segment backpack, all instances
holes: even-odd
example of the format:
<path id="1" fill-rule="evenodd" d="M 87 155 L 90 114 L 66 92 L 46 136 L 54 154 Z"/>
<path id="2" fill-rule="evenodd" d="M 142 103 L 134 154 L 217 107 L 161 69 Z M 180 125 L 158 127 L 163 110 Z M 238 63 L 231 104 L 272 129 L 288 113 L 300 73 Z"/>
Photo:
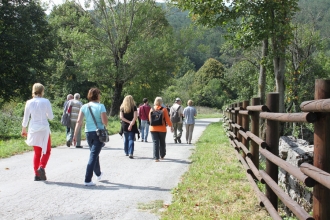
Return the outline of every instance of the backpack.
<path id="1" fill-rule="evenodd" d="M 150 113 L 150 125 L 153 126 L 158 126 L 163 125 L 163 121 L 164 117 L 163 112 L 163 108 L 162 106 L 159 110 L 155 110 L 152 106 L 152 111 Z"/>
<path id="2" fill-rule="evenodd" d="M 170 119 L 172 123 L 176 123 L 180 122 L 180 117 L 179 112 L 178 112 L 181 106 L 179 106 L 175 111 L 173 107 L 172 109 L 174 110 L 170 113 Z"/>
<path id="3" fill-rule="evenodd" d="M 72 107 L 71 104 L 71 102 L 68 102 L 65 106 L 64 111 L 63 109 L 63 113 L 61 117 L 61 124 L 65 126 L 70 127 L 71 125 L 70 115 Z"/>

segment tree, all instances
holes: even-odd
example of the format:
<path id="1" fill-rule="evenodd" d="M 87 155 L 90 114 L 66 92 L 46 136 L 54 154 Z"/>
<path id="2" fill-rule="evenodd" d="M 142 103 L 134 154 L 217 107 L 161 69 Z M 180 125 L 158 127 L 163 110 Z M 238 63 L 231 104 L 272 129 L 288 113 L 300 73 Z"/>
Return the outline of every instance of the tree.
<path id="1" fill-rule="evenodd" d="M 95 74 L 99 74 L 103 80 L 102 84 L 108 86 L 113 91 L 110 115 L 118 115 L 122 97 L 122 93 L 125 85 L 129 82 L 133 81 L 140 72 L 134 66 L 144 62 L 146 60 L 139 60 L 134 57 L 134 49 L 129 50 L 142 42 L 146 43 L 153 38 L 158 38 L 168 32 L 168 23 L 165 18 L 165 14 L 160 7 L 156 6 L 155 2 L 151 0 L 131 1 L 121 1 L 107 0 L 96 1 L 92 0 L 93 9 L 89 14 L 93 23 L 95 28 L 87 32 L 91 43 L 96 49 L 87 55 L 85 59 L 85 65 L 88 60 L 89 72 L 89 77 L 93 78 Z M 161 74 L 165 74 L 164 69 L 158 69 L 158 73 L 154 68 L 154 73 Z M 165 68 L 170 72 L 169 66 L 159 65 L 158 68 Z M 152 57 L 147 57 L 147 59 L 152 59 Z"/>
<path id="2" fill-rule="evenodd" d="M 67 94 L 72 93 L 80 93 L 82 96 L 86 94 L 91 87 L 96 86 L 95 80 L 89 81 L 85 70 L 81 64 L 81 56 L 88 47 L 89 45 L 84 44 L 84 40 L 80 40 L 85 36 L 86 30 L 92 28 L 92 23 L 84 22 L 90 18 L 86 16 L 74 2 L 67 1 L 63 5 L 55 6 L 49 16 L 49 23 L 54 33 L 53 35 L 56 46 L 52 54 L 51 58 L 47 60 L 47 64 L 49 65 L 50 69 L 47 80 L 51 86 L 48 90 L 52 98 L 59 97 L 66 97 Z"/>
<path id="3" fill-rule="evenodd" d="M 2 5 L 0 5 L 0 72 L 1 76 L 0 81 L 0 98 L 4 101 L 8 101 L 18 96 L 25 100 L 31 96 L 31 85 L 36 82 L 44 82 L 44 74 L 46 70 L 45 60 L 49 57 L 54 45 L 52 41 L 51 31 L 46 19 L 46 15 L 41 7 L 36 1 L 30 0 L 11 1 L 7 0 L 2 0 Z"/>
<path id="4" fill-rule="evenodd" d="M 252 1 L 238 0 L 227 3 L 221 0 L 177 0 L 178 6 L 185 10 L 189 10 L 191 16 L 195 19 L 197 23 L 210 26 L 227 26 L 232 38 L 241 48 L 247 48 L 253 45 L 258 45 L 262 41 L 269 38 L 272 46 L 272 55 L 276 86 L 276 90 L 280 95 L 280 112 L 284 112 L 284 89 L 285 59 L 285 51 L 291 39 L 291 28 L 289 24 L 292 17 L 297 10 L 297 0 L 285 0 L 281 1 L 275 0 L 258 0 Z"/>

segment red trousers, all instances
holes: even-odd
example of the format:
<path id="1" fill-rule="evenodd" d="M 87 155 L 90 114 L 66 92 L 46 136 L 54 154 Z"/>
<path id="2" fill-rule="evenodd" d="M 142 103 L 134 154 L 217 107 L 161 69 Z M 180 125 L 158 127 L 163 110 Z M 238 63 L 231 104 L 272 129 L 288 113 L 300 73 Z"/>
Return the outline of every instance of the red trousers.
<path id="1" fill-rule="evenodd" d="M 39 167 L 46 168 L 47 163 L 49 159 L 51 150 L 51 137 L 49 136 L 47 145 L 47 149 L 46 154 L 42 154 L 42 148 L 37 146 L 33 146 L 34 150 L 34 157 L 33 161 L 34 165 L 34 171 L 36 176 L 40 176 L 39 175 L 37 171 L 37 170 Z"/>

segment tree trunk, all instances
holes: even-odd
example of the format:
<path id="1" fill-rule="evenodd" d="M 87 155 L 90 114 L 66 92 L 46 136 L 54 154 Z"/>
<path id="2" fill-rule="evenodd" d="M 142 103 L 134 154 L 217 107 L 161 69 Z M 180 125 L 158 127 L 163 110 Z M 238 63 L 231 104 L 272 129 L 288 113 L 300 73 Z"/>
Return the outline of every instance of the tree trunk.
<path id="1" fill-rule="evenodd" d="M 275 77 L 276 87 L 276 92 L 280 93 L 279 94 L 279 111 L 280 113 L 284 113 L 284 96 L 285 88 L 284 83 L 285 67 L 286 61 L 285 63 L 285 58 L 284 54 L 285 54 L 285 49 L 283 49 L 284 51 L 282 51 L 283 56 L 275 56 L 273 60 Z"/>
<path id="2" fill-rule="evenodd" d="M 110 116 L 114 116 L 119 114 L 121 102 L 121 98 L 123 87 L 124 82 L 117 82 L 116 80 L 115 84 L 114 93 L 112 99 L 112 103 L 110 112 Z"/>
<path id="3" fill-rule="evenodd" d="M 266 76 L 266 68 L 263 64 L 265 61 L 268 54 L 268 39 L 264 39 L 262 42 L 262 58 L 260 66 L 259 76 L 258 85 L 258 92 L 260 99 L 262 105 L 265 104 L 265 100 Z"/>

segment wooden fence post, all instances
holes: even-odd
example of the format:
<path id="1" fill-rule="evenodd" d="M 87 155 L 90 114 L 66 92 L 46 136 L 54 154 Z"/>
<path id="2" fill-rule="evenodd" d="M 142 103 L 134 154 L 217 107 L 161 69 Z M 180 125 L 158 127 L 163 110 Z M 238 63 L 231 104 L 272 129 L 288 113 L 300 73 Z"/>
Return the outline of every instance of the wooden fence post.
<path id="1" fill-rule="evenodd" d="M 255 135 L 259 137 L 259 112 L 252 112 L 251 117 L 251 132 Z M 251 158 L 255 166 L 259 169 L 259 145 L 253 141 L 251 143 L 251 147 L 250 151 L 252 155 L 252 158 Z M 258 97 L 254 98 L 252 98 L 251 102 L 252 106 L 259 105 L 260 105 L 260 98 Z"/>
<path id="2" fill-rule="evenodd" d="M 241 126 L 242 126 L 242 116 L 243 115 L 239 114 L 239 109 L 237 112 L 236 110 L 237 118 L 237 124 Z M 240 133 L 239 134 L 239 129 L 237 129 L 237 137 L 239 142 L 242 142 L 242 137 Z M 238 102 L 240 103 L 237 103 L 237 107 L 241 107 L 242 106 L 242 102 Z"/>
<path id="3" fill-rule="evenodd" d="M 330 114 L 326 112 L 322 112 L 318 114 L 320 116 L 317 122 L 314 123 L 314 166 L 326 172 L 330 173 Z M 316 184 L 313 189 L 313 216 L 315 220 L 323 220 L 330 219 L 330 190 L 324 186 L 320 184 Z M 317 79 L 315 82 L 315 100 L 321 99 L 325 99 L 330 98 L 330 80 Z"/>
<path id="4" fill-rule="evenodd" d="M 241 120 L 242 126 L 241 124 L 242 128 L 246 131 L 244 132 L 249 131 L 249 116 L 247 115 L 241 115 Z M 248 150 L 249 148 L 249 141 L 247 140 L 243 137 L 242 138 L 242 143 Z M 243 101 L 242 103 L 242 107 L 245 111 L 248 105 L 249 105 L 249 101 Z M 244 156 L 246 156 L 245 153 Z"/>
<path id="5" fill-rule="evenodd" d="M 270 120 L 267 119 L 266 132 L 266 142 L 269 148 L 268 150 L 277 157 L 279 154 L 279 122 Z M 270 112 L 279 112 L 279 93 L 268 93 L 266 102 Z M 277 184 L 278 182 L 278 166 L 270 161 L 271 160 L 266 159 L 266 172 Z M 278 210 L 278 200 L 277 196 L 267 184 L 266 185 L 266 195 L 276 210 Z"/>

